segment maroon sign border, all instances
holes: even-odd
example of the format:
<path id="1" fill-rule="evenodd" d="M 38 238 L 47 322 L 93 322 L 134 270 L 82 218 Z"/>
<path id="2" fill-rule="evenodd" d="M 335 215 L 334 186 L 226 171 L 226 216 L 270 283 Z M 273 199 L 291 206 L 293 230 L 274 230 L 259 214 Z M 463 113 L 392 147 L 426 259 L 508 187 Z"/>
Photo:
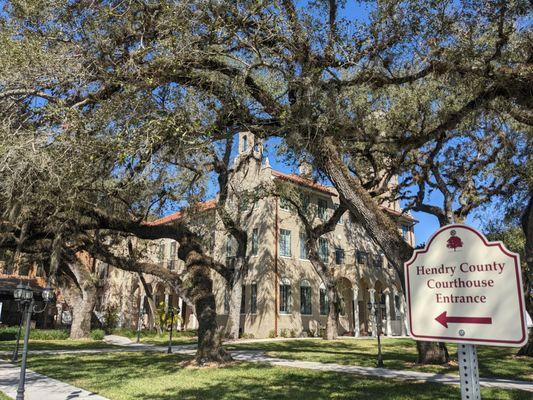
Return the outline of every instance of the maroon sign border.
<path id="1" fill-rule="evenodd" d="M 515 253 L 510 252 L 506 249 L 501 241 L 491 242 L 487 241 L 484 235 L 475 229 L 463 224 L 453 224 L 442 227 L 435 232 L 424 249 L 415 250 L 411 259 L 404 264 L 405 277 L 407 286 L 407 299 L 409 318 L 409 333 L 413 338 L 424 339 L 448 340 L 460 343 L 469 342 L 496 344 L 506 343 L 507 344 L 520 345 L 524 344 L 527 339 L 527 330 L 525 320 L 523 298 L 522 294 L 523 290 L 519 260 L 519 256 Z M 518 297 L 520 308 L 520 312 L 522 333 L 522 337 L 519 341 L 506 340 L 466 338 L 462 338 L 443 336 L 436 336 L 416 335 L 413 331 L 412 327 L 411 308 L 411 290 L 409 278 L 409 268 L 415 261 L 419 254 L 428 252 L 432 242 L 441 233 L 452 228 L 460 228 L 469 230 L 475 233 L 483 242 L 485 246 L 490 247 L 497 246 L 505 254 L 513 258 L 515 266 L 515 274 L 518 291 Z"/>

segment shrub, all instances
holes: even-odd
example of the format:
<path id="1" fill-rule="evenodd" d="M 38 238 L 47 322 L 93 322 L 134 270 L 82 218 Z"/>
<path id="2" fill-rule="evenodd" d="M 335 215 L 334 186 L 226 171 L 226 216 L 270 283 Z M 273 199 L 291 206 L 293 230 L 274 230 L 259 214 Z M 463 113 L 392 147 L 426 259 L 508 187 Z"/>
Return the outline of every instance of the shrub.
<path id="1" fill-rule="evenodd" d="M 243 333 L 241 336 L 242 339 L 253 339 L 255 338 L 254 334 L 250 333 Z"/>
<path id="2" fill-rule="evenodd" d="M 0 341 L 5 341 L 16 340 L 18 332 L 18 327 L 8 327 L 0 329 Z"/>
<path id="3" fill-rule="evenodd" d="M 291 329 L 289 333 L 291 338 L 296 338 L 297 336 L 296 330 L 292 329 Z"/>
<path id="4" fill-rule="evenodd" d="M 280 336 L 283 338 L 288 338 L 289 336 L 289 330 L 287 329 L 282 329 L 280 333 Z"/>
<path id="5" fill-rule="evenodd" d="M 66 330 L 53 330 L 39 329 L 35 329 L 30 331 L 30 339 L 37 340 L 65 340 L 69 339 L 69 332 Z"/>
<path id="6" fill-rule="evenodd" d="M 31 329 L 30 332 L 30 339 L 35 340 L 65 340 L 69 338 L 69 333 L 65 330 L 41 329 Z M 18 326 L 9 327 L 0 329 L 0 341 L 16 340 L 18 332 Z M 21 334 L 21 338 L 23 337 L 24 331 L 22 330 Z"/>
<path id="7" fill-rule="evenodd" d="M 90 332 L 91 339 L 96 341 L 100 341 L 104 339 L 105 334 L 104 330 L 100 329 L 95 329 Z"/>
<path id="8" fill-rule="evenodd" d="M 276 338 L 276 334 L 275 330 L 270 330 L 268 336 L 270 338 Z"/>
<path id="9" fill-rule="evenodd" d="M 104 321 L 103 325 L 104 331 L 108 334 L 110 334 L 116 326 L 118 322 L 118 315 L 117 308 L 114 306 L 109 306 L 105 309 L 104 314 Z"/>

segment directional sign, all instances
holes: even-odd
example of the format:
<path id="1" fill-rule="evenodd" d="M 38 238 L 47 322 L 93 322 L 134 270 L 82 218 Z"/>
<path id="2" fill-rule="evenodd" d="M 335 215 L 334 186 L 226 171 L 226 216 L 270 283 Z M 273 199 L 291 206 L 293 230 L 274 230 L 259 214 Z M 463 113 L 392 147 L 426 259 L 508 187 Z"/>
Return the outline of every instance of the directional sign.
<path id="1" fill-rule="evenodd" d="M 508 251 L 501 242 L 489 242 L 482 233 L 465 225 L 456 224 L 443 227 L 434 234 L 424 249 L 415 250 L 413 256 L 405 265 L 405 274 L 410 335 L 416 340 L 437 341 L 521 347 L 527 340 L 527 331 L 519 255 Z"/>

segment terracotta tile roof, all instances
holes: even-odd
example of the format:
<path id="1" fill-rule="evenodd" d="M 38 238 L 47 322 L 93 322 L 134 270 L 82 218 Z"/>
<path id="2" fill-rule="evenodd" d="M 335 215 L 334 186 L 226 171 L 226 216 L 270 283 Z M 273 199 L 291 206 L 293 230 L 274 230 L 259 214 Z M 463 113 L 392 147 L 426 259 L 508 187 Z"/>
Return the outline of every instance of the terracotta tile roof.
<path id="1" fill-rule="evenodd" d="M 420 222 L 419 221 L 415 219 L 412 215 L 402 212 L 391 209 L 387 207 L 380 207 L 385 211 L 386 211 L 391 214 L 398 217 L 402 217 L 416 223 L 416 222 Z"/>
<path id="2" fill-rule="evenodd" d="M 156 226 L 166 224 L 166 223 L 180 219 L 186 214 L 186 211 L 179 211 L 177 212 L 153 221 L 146 222 L 145 225 L 152 226 Z M 199 204 L 194 208 L 194 212 L 201 212 L 209 210 L 215 208 L 217 202 L 216 198 Z"/>
<path id="3" fill-rule="evenodd" d="M 337 193 L 330 188 L 321 184 L 315 182 L 311 180 L 295 174 L 287 174 L 277 171 L 273 170 L 271 174 L 277 178 L 295 183 L 299 185 L 308 187 L 316 190 L 333 196 L 337 196 Z"/>

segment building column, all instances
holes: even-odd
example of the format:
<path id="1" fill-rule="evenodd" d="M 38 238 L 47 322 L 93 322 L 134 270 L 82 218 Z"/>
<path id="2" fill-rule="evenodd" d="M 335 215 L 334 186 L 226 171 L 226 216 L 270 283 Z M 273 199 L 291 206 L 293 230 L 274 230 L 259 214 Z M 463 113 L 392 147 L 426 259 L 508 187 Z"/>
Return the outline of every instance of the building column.
<path id="1" fill-rule="evenodd" d="M 179 329 L 182 330 L 183 330 L 183 322 L 184 322 L 182 317 L 183 315 L 183 310 L 182 312 L 183 306 L 183 299 L 180 297 L 178 297 L 178 304 L 180 320 L 179 321 Z"/>
<path id="2" fill-rule="evenodd" d="M 370 310 L 370 315 L 371 327 L 372 337 L 377 337 L 377 326 L 375 302 L 375 294 L 376 290 L 373 288 L 369 289 L 368 289 L 370 297 L 370 301 L 371 305 Z"/>
<path id="3" fill-rule="evenodd" d="M 400 292 L 399 294 L 400 298 L 400 308 L 401 322 L 401 326 L 402 336 L 407 336 L 408 334 L 407 321 L 405 311 L 405 298 L 404 294 Z"/>
<path id="4" fill-rule="evenodd" d="M 169 304 L 170 296 L 168 289 L 165 290 L 164 305 L 165 313 L 167 313 L 169 308 Z"/>
<path id="5" fill-rule="evenodd" d="M 358 294 L 359 288 L 356 286 L 354 286 L 353 291 L 353 312 L 354 330 L 354 334 L 355 338 L 360 336 L 359 320 L 359 311 L 358 298 Z"/>
<path id="6" fill-rule="evenodd" d="M 392 336 L 391 316 L 390 301 L 390 290 L 391 289 L 387 288 L 382 292 L 385 296 L 385 300 L 386 320 L 386 333 L 385 331 L 386 336 Z"/>

